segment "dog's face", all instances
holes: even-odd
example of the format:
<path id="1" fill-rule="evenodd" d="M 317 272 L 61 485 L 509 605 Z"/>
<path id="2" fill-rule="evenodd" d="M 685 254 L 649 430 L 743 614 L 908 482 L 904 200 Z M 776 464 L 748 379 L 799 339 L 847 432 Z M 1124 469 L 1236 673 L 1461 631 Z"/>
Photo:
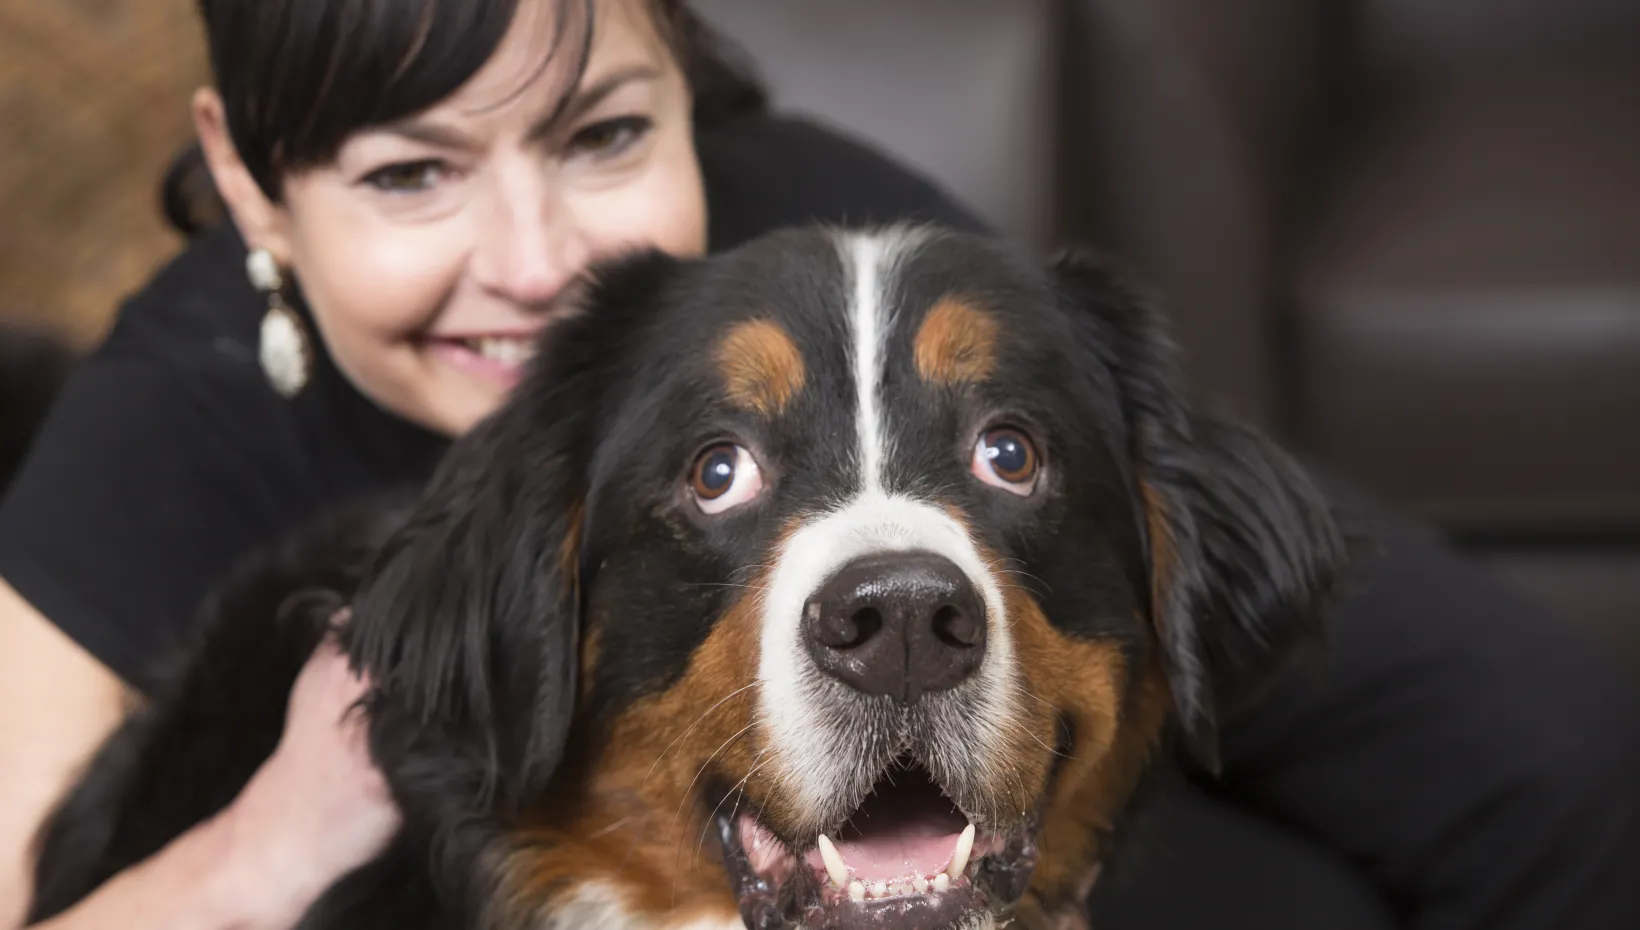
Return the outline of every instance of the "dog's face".
<path id="1" fill-rule="evenodd" d="M 493 925 L 933 928 L 990 926 L 1004 912 L 1035 926 L 1075 919 L 1123 807 L 1173 719 L 1199 750 L 1210 751 L 1215 703 L 1265 676 L 1312 616 L 1339 558 L 1337 538 L 1313 490 L 1261 439 L 1192 415 L 1175 394 L 1153 319 L 1093 264 L 1039 270 L 987 241 L 906 227 L 871 233 L 778 233 L 722 257 L 685 264 L 649 255 L 609 269 L 582 312 L 554 327 L 539 363 L 513 402 L 459 444 L 359 602 L 355 651 L 379 683 L 375 747 L 414 823 L 469 862 L 460 893 L 484 896 Z"/>

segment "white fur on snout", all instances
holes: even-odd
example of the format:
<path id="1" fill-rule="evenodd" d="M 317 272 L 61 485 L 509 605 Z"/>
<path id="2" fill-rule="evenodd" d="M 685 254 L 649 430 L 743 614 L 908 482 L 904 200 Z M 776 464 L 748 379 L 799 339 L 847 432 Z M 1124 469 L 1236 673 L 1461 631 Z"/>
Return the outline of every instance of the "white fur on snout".
<path id="1" fill-rule="evenodd" d="M 885 467 L 895 451 L 893 416 L 881 403 L 880 389 L 896 308 L 896 280 L 902 268 L 928 238 L 921 230 L 901 226 L 868 235 L 839 235 L 835 242 L 848 276 L 842 308 L 851 338 L 850 354 L 857 401 L 855 451 L 857 486 L 837 489 L 844 503 L 805 522 L 778 551 L 763 602 L 759 701 L 775 778 L 800 811 L 818 817 L 843 798 L 857 793 L 879 773 L 858 770 L 866 749 L 859 726 L 851 728 L 850 707 L 868 699 L 838 687 L 816 667 L 803 641 L 802 623 L 805 604 L 833 574 L 855 559 L 883 553 L 926 552 L 945 557 L 959 567 L 984 600 L 987 626 L 986 651 L 976 674 L 957 688 L 966 711 L 951 723 L 967 730 L 957 741 L 967 746 L 975 766 L 1004 752 L 1007 723 L 1016 718 L 1017 666 L 1000 583 L 964 526 L 937 505 L 886 490 Z"/>
<path id="2" fill-rule="evenodd" d="M 831 576 L 854 559 L 886 552 L 927 552 L 947 558 L 961 569 L 985 602 L 987 630 L 985 653 L 976 674 L 958 687 L 969 710 L 959 724 L 971 730 L 964 739 L 976 764 L 1005 752 L 1007 721 L 1016 719 L 1017 671 L 1012 638 L 1000 585 L 963 526 L 935 505 L 870 491 L 836 511 L 808 523 L 791 536 L 777 559 L 765 597 L 759 670 L 761 711 L 782 789 L 793 793 L 798 809 L 818 813 L 860 789 L 859 780 L 877 775 L 856 771 L 857 745 L 850 737 L 850 700 L 838 701 L 839 691 L 814 664 L 803 639 L 802 620 L 806 603 Z"/>

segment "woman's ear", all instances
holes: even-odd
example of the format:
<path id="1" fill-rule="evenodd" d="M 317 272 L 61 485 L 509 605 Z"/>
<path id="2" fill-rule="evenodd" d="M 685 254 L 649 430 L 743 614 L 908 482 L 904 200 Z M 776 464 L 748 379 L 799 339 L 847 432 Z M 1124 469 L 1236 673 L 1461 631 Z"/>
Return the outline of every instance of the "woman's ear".
<path id="1" fill-rule="evenodd" d="M 242 237 L 250 247 L 267 249 L 281 266 L 289 265 L 292 251 L 288 228 L 288 214 L 263 191 L 240 156 L 232 137 L 221 97 L 212 87 L 197 89 L 192 99 L 191 108 L 194 124 L 206 165 L 216 189 Z"/>
<path id="2" fill-rule="evenodd" d="M 1270 683 L 1290 655 L 1321 632 L 1322 616 L 1347 561 L 1347 547 L 1328 502 L 1302 469 L 1271 441 L 1250 428 L 1196 409 L 1186 400 L 1163 318 L 1102 259 L 1081 253 L 1061 257 L 1053 269 L 1061 294 L 1090 348 L 1114 377 L 1128 429 L 1128 449 L 1142 506 L 1151 585 L 1150 612 L 1165 663 L 1176 710 L 1189 749 L 1199 762 L 1216 769 L 1220 714 Z"/>

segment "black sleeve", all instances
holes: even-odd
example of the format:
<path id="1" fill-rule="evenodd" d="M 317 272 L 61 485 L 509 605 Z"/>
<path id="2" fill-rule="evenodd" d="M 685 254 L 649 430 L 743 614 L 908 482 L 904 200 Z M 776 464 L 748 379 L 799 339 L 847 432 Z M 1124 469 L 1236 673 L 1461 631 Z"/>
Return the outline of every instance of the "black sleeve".
<path id="1" fill-rule="evenodd" d="M 229 388 L 200 380 L 157 359 L 93 356 L 70 379 L 0 507 L 0 574 L 33 606 L 126 681 L 144 689 L 153 670 L 180 642 L 209 586 L 270 533 L 267 515 L 278 510 L 266 470 L 235 437 L 247 429 L 243 423 L 222 423 Z"/>
<path id="2" fill-rule="evenodd" d="M 1542 610 L 1463 557 L 1427 527 L 1394 515 L 1368 496 L 1333 479 L 1333 495 L 1369 529 L 1376 551 L 1363 560 L 1351 591 L 1333 613 L 1330 645 L 1318 665 L 1298 666 L 1283 685 L 1230 727 L 1226 735 L 1225 781 L 1235 799 L 1276 816 L 1363 868 L 1413 929 L 1576 930 L 1640 925 L 1640 688 L 1621 662 L 1577 625 Z"/>
<path id="3" fill-rule="evenodd" d="M 935 222 L 962 231 L 985 233 L 992 232 L 972 213 L 934 183 L 858 141 L 806 121 L 758 112 L 727 118 L 697 132 L 696 141 L 709 202 L 709 237 L 712 250 L 729 248 L 772 229 L 814 222 L 861 225 L 909 221 Z"/>

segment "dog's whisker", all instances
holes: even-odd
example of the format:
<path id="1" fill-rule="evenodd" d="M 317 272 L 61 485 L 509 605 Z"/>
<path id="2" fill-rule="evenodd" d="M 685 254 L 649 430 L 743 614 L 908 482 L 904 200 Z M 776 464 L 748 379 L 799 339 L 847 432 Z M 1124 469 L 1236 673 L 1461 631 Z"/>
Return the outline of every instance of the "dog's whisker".
<path id="1" fill-rule="evenodd" d="M 711 826 L 723 804 L 731 798 L 743 792 L 746 784 L 760 769 L 774 760 L 762 761 L 765 751 L 760 751 L 755 757 L 746 774 L 723 797 L 708 816 L 697 844 L 695 854 L 697 863 L 700 852 L 704 849 Z"/>
<path id="2" fill-rule="evenodd" d="M 610 834 L 616 831 L 635 818 L 632 816 L 627 816 L 619 819 L 612 823 L 588 835 L 588 839 L 597 839 Z"/>
<path id="3" fill-rule="evenodd" d="M 1023 577 L 1035 582 L 1040 585 L 1045 593 L 1052 594 L 1051 586 L 1047 585 L 1042 579 L 1028 572 L 1017 570 L 999 569 L 994 572 L 1004 575 L 1014 575 Z"/>
<path id="4" fill-rule="evenodd" d="M 645 776 L 641 784 L 647 784 L 664 757 L 669 752 L 715 710 L 734 697 L 756 685 L 755 680 L 730 692 L 710 707 L 704 711 L 658 755 Z"/>
<path id="5" fill-rule="evenodd" d="M 680 818 L 685 808 L 694 796 L 694 787 L 714 759 L 730 745 L 756 726 L 755 721 L 747 724 L 722 742 L 718 748 L 701 763 L 693 777 L 682 793 L 677 810 L 675 811 L 669 830 L 676 830 Z"/>
<path id="6" fill-rule="evenodd" d="M 1060 711 L 1055 705 L 1033 692 L 1022 682 L 1014 682 L 1012 686 L 1015 693 L 1022 695 L 1036 701 L 1056 714 Z"/>

